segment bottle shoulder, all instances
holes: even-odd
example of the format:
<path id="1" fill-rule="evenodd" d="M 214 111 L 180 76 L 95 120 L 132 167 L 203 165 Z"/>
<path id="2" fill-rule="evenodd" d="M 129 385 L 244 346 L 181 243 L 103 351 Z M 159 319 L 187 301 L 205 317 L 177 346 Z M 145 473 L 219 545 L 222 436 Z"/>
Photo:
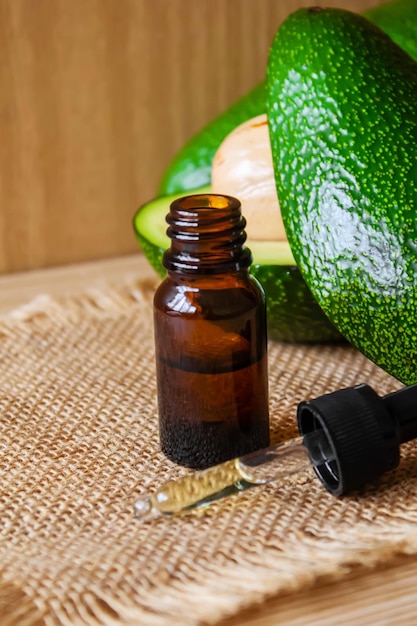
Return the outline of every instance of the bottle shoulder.
<path id="1" fill-rule="evenodd" d="M 166 312 L 205 316 L 230 316 L 265 304 L 265 297 L 262 287 L 256 279 L 248 273 L 243 275 L 239 272 L 239 275 L 230 275 L 211 277 L 195 277 L 191 280 L 185 280 L 176 276 L 168 275 L 156 290 L 154 297 L 154 308 Z"/>

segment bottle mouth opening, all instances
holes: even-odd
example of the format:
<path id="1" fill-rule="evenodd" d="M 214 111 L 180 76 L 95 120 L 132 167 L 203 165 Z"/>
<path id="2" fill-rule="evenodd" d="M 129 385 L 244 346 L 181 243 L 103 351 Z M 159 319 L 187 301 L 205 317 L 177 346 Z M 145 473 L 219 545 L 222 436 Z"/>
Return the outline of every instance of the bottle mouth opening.
<path id="1" fill-rule="evenodd" d="M 195 195 L 181 197 L 174 201 L 171 206 L 178 211 L 195 212 L 197 213 L 205 209 L 223 209 L 240 211 L 241 207 L 241 204 L 239 200 L 231 196 L 219 194 L 193 194 Z"/>
<path id="2" fill-rule="evenodd" d="M 190 234 L 196 229 L 199 233 L 202 229 L 206 233 L 212 231 L 219 234 L 222 230 L 229 231 L 231 228 L 236 229 L 244 229 L 246 225 L 246 221 L 241 212 L 241 204 L 239 200 L 231 196 L 216 194 L 196 194 L 194 195 L 181 197 L 171 203 L 169 213 L 166 217 L 166 222 L 176 231 Z"/>

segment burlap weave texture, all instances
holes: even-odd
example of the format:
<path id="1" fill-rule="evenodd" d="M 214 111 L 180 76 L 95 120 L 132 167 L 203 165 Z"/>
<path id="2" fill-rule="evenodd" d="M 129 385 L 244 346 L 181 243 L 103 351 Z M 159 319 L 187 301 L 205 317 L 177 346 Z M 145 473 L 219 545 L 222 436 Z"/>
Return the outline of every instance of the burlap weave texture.
<path id="1" fill-rule="evenodd" d="M 161 519 L 142 524 L 132 516 L 132 502 L 165 481 L 187 472 L 166 460 L 158 449 L 157 418 L 151 307 L 152 285 L 138 283 L 109 288 L 58 301 L 44 297 L 0 320 L 0 625 L 141 624 L 148 626 L 213 624 L 221 618 L 282 591 L 298 591 L 321 576 L 342 577 L 354 563 L 372 564 L 390 559 L 395 554 L 417 552 L 417 450 L 413 442 L 403 447 L 401 467 L 364 491 L 342 500 L 331 497 L 309 473 L 219 502 L 202 513 L 169 520 Z M 342 346 L 299 346 L 271 343 L 269 353 L 272 441 L 276 442 L 296 435 L 295 410 L 297 402 L 353 383 L 368 382 L 382 395 L 401 386 L 350 347 Z"/>

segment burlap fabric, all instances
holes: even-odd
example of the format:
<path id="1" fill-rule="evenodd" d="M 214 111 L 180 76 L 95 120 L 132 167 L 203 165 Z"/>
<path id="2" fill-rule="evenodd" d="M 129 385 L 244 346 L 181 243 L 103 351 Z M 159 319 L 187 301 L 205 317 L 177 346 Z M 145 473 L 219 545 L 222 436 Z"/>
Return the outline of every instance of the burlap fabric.
<path id="1" fill-rule="evenodd" d="M 200 514 L 141 523 L 132 516 L 132 503 L 164 481 L 187 472 L 166 460 L 158 450 L 151 299 L 154 285 L 140 283 L 108 288 L 59 301 L 44 296 L 0 320 L 0 468 L 1 472 L 0 495 L 0 625 L 141 624 L 148 626 L 209 624 L 274 594 L 299 590 L 323 576 L 343 577 L 355 563 L 372 565 L 390 559 L 395 554 L 417 552 L 417 465 L 415 444 L 404 445 L 401 467 L 364 492 L 339 501 L 328 494 L 309 473 L 278 484 L 274 483 L 219 502 Z M 271 439 L 275 442 L 295 435 L 295 406 L 300 400 L 361 381 L 371 383 L 379 393 L 386 393 L 401 386 L 351 348 L 270 344 Z"/>

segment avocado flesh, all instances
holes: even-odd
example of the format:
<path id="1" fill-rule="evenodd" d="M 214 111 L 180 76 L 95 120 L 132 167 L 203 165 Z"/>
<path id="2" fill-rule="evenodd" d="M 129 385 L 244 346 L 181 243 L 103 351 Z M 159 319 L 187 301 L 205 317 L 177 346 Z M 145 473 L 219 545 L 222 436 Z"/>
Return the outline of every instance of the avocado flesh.
<path id="1" fill-rule="evenodd" d="M 193 189 L 210 184 L 212 162 L 217 149 L 228 134 L 243 122 L 266 112 L 266 96 L 264 83 L 260 83 L 247 94 L 242 97 L 209 123 L 200 131 L 193 136 L 178 152 L 164 173 L 158 189 L 158 195 L 165 195 Z M 417 0 L 397 0 L 393 2 L 388 2 L 369 10 L 365 14 L 369 20 L 374 22 L 382 28 L 398 44 L 411 56 L 417 60 Z"/>
<path id="2" fill-rule="evenodd" d="M 269 338 L 277 341 L 298 342 L 326 342 L 341 341 L 342 337 L 326 317 L 312 296 L 295 264 L 288 242 L 248 240 L 248 247 L 251 249 L 254 261 L 251 267 L 251 272 L 263 286 L 266 295 Z M 150 264 L 161 277 L 165 276 L 166 271 L 162 263 L 163 254 L 170 245 L 170 241 L 166 234 L 167 225 L 165 219 L 172 201 L 184 195 L 182 192 L 168 196 L 158 198 L 140 208 L 134 218 L 134 229 L 138 242 Z M 194 193 L 210 193 L 211 187 L 205 187 L 194 190 Z"/>
<path id="3" fill-rule="evenodd" d="M 404 383 L 417 383 L 417 97 L 417 64 L 378 28 L 359 15 L 339 9 L 302 9 L 289 16 L 281 26 L 271 47 L 267 72 L 267 106 L 276 182 L 283 220 L 294 257 L 308 286 L 324 311 L 343 335 L 372 361 Z"/>

